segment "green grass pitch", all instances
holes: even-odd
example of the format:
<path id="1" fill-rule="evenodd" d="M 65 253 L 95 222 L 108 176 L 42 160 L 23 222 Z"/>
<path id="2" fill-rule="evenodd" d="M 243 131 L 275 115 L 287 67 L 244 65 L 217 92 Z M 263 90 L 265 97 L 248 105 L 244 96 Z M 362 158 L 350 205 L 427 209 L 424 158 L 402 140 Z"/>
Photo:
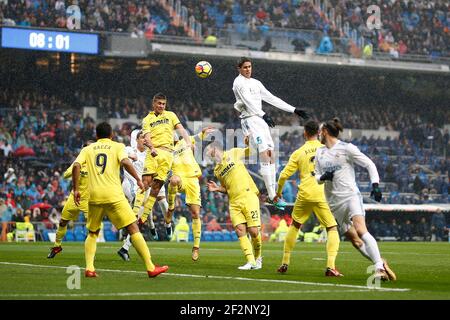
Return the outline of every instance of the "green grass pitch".
<path id="1" fill-rule="evenodd" d="M 98 244 L 96 267 L 100 278 L 84 278 L 84 269 L 81 268 L 80 289 L 67 289 L 68 274 L 66 267 L 74 265 L 84 268 L 84 247 L 82 242 L 74 243 L 63 243 L 63 251 L 53 259 L 46 259 L 51 243 L 0 243 L 0 280 L 1 286 L 0 299 L 159 299 L 210 300 L 249 299 L 253 300 L 296 299 L 320 300 L 333 299 L 450 299 L 450 243 L 379 243 L 382 254 L 387 259 L 399 278 L 397 282 L 381 283 L 381 289 L 368 289 L 366 268 L 371 264 L 347 242 L 342 242 L 336 265 L 345 276 L 341 278 L 328 278 L 324 276 L 325 262 L 325 244 L 297 243 L 288 273 L 281 276 L 275 271 L 281 262 L 283 243 L 263 243 L 263 270 L 243 271 L 236 269 L 245 262 L 238 242 L 227 243 L 221 242 L 201 243 L 200 260 L 194 263 L 191 259 L 191 243 L 150 242 L 149 246 L 155 263 L 168 264 L 170 268 L 168 273 L 153 279 L 148 278 L 141 261 L 134 249 L 130 251 L 132 261 L 124 263 L 116 253 L 122 243 L 112 242 Z"/>

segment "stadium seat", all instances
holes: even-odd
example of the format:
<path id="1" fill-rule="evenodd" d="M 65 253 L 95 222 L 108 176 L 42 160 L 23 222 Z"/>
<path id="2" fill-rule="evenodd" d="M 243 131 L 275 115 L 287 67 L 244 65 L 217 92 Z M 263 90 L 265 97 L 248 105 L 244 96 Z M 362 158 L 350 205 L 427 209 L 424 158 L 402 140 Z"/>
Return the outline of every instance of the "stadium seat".
<path id="1" fill-rule="evenodd" d="M 104 235 L 105 241 L 117 241 L 117 237 L 116 233 L 112 232 L 114 231 L 108 230 L 104 230 Z"/>
<path id="2" fill-rule="evenodd" d="M 71 230 L 67 230 L 67 232 L 65 236 L 65 241 L 75 241 L 75 237 L 73 231 Z"/>
<path id="3" fill-rule="evenodd" d="M 213 241 L 224 241 L 223 235 L 222 231 L 214 231 L 213 234 Z"/>
<path id="4" fill-rule="evenodd" d="M 231 232 L 232 241 L 238 241 L 238 237 L 236 233 L 237 232 Z"/>
<path id="5" fill-rule="evenodd" d="M 231 232 L 227 230 L 224 230 L 222 231 L 223 235 L 223 241 L 232 241 L 232 237 Z"/>
<path id="6" fill-rule="evenodd" d="M 214 239 L 211 231 L 205 231 L 203 234 L 203 241 L 207 242 L 214 241 Z"/>
<path id="7" fill-rule="evenodd" d="M 189 237 L 188 241 L 191 242 L 194 240 L 194 237 L 192 232 L 189 233 Z"/>

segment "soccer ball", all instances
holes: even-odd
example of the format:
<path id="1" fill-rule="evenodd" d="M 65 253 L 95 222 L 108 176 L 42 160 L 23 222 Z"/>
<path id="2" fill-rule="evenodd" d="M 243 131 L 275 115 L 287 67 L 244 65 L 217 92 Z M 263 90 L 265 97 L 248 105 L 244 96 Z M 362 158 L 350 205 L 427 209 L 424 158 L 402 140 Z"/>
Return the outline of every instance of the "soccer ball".
<path id="1" fill-rule="evenodd" d="M 195 67 L 195 71 L 198 77 L 202 78 L 206 78 L 210 76 L 212 72 L 212 67 L 210 63 L 206 61 L 201 61 L 197 63 Z"/>

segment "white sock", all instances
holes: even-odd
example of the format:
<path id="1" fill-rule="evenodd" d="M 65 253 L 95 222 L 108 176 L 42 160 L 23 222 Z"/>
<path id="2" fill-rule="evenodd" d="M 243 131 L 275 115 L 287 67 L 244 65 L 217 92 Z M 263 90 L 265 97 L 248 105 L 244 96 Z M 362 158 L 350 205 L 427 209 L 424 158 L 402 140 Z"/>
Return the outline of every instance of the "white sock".
<path id="1" fill-rule="evenodd" d="M 268 194 L 269 199 L 272 200 L 275 198 L 276 193 L 275 189 L 275 185 L 273 182 L 273 174 L 272 170 L 271 165 L 270 163 L 261 162 L 261 167 L 260 172 L 263 178 Z"/>
<path id="2" fill-rule="evenodd" d="M 166 198 L 164 198 L 160 200 L 159 199 L 158 203 L 164 215 L 167 213 L 168 209 L 169 206 L 167 201 Z"/>
<path id="3" fill-rule="evenodd" d="M 357 248 L 362 255 L 369 260 L 372 261 L 372 260 L 368 253 L 367 252 L 365 244 L 364 243 L 359 247 Z"/>
<path id="4" fill-rule="evenodd" d="M 383 263 L 376 240 L 375 239 L 369 232 L 366 232 L 361 238 L 364 242 L 366 251 L 368 255 L 371 259 L 374 264 L 376 269 L 384 269 Z"/>
<path id="5" fill-rule="evenodd" d="M 132 245 L 130 238 L 130 234 L 129 233 L 124 241 L 124 243 L 122 247 L 124 249 L 127 251 L 129 251 L 129 250 Z"/>
<path id="6" fill-rule="evenodd" d="M 270 163 L 271 177 L 271 188 L 273 191 L 274 197 L 276 194 L 276 187 L 277 183 L 276 174 L 276 167 L 274 163 L 272 163 L 271 165 Z"/>
<path id="7" fill-rule="evenodd" d="M 153 219 L 153 211 L 152 209 L 149 213 L 148 218 L 149 224 L 150 222 L 150 227 L 151 229 L 155 229 L 155 227 Z"/>

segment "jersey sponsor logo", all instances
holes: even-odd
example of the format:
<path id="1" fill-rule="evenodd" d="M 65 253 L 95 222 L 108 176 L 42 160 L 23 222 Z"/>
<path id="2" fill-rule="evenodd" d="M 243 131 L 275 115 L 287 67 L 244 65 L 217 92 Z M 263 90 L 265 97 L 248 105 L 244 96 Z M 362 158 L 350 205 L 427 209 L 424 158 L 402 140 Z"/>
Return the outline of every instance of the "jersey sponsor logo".
<path id="1" fill-rule="evenodd" d="M 235 163 L 233 162 L 230 163 L 218 174 L 222 177 L 228 173 L 235 165 Z"/>
<path id="2" fill-rule="evenodd" d="M 341 165 L 333 165 L 333 163 L 327 161 L 324 167 L 324 171 L 336 171 L 342 169 Z"/>
<path id="3" fill-rule="evenodd" d="M 156 121 L 152 123 L 150 123 L 150 127 L 152 127 L 152 128 L 161 124 L 167 124 L 169 123 L 169 119 L 165 118 L 166 119 L 161 119 Z"/>

